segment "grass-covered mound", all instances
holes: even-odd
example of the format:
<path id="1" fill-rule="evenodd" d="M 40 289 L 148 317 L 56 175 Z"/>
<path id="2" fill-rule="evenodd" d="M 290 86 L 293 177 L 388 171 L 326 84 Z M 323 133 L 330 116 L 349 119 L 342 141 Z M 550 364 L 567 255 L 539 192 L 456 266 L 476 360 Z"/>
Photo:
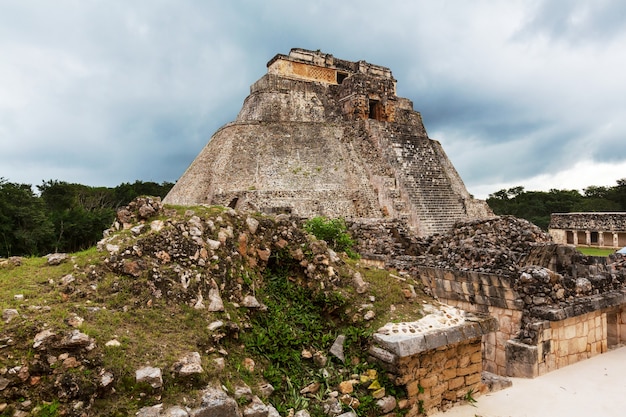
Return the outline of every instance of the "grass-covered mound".
<path id="1" fill-rule="evenodd" d="M 307 409 L 312 416 L 352 409 L 359 415 L 379 415 L 374 398 L 382 392 L 402 399 L 403 393 L 366 357 L 370 333 L 387 322 L 418 319 L 423 296 L 413 279 L 390 271 L 362 268 L 349 246 L 339 253 L 306 231 L 315 229 L 287 216 L 270 217 L 215 207 L 163 208 L 158 200 L 140 199 L 119 212 L 116 223 L 97 248 L 63 257 L 0 259 L 0 309 L 4 316 L 0 328 L 0 415 L 14 415 L 16 411 L 44 416 L 65 415 L 114 416 L 131 415 L 141 408 L 157 404 L 176 405 L 190 412 L 200 405 L 201 391 L 210 384 L 224 387 L 243 409 L 258 398 L 284 415 L 291 409 Z M 161 381 L 137 378 L 138 369 L 159 369 Z M 352 393 L 337 392 L 342 382 L 357 381 Z M 344 336 L 341 354 L 329 352 L 340 334 Z M 348 244 L 340 222 L 335 224 L 340 241 Z M 200 361 L 190 366 L 185 359 L 197 353 Z M 242 387 L 249 387 L 248 393 L 241 395 Z"/>

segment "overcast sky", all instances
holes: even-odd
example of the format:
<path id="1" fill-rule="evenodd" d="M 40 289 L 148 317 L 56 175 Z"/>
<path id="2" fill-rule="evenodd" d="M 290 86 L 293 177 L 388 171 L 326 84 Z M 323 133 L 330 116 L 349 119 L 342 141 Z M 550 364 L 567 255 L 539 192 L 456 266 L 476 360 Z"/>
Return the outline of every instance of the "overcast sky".
<path id="1" fill-rule="evenodd" d="M 266 63 L 277 53 L 287 54 L 292 47 L 320 50 L 345 60 L 363 60 L 390 68 L 397 81 L 398 95 L 411 99 L 422 116 L 430 137 L 440 141 L 471 193 L 482 198 L 495 191 L 520 185 L 528 190 L 581 189 L 591 185 L 612 186 L 626 175 L 626 3 L 622 0 L 448 1 L 352 0 L 213 0 L 0 0 L 0 176 L 9 181 L 37 185 L 51 179 L 97 186 L 112 186 L 135 181 L 176 181 L 219 127 L 234 120 L 252 84 L 266 72 Z"/>

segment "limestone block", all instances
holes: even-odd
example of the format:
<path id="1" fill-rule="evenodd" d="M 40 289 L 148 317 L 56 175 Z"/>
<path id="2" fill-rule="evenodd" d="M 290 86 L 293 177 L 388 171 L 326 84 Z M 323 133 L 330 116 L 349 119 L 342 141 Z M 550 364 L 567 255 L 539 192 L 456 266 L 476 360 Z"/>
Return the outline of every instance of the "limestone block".
<path id="1" fill-rule="evenodd" d="M 508 340 L 506 347 L 506 363 L 507 375 L 510 376 L 533 378 L 538 375 L 538 350 L 536 346 L 527 345 L 514 340 Z"/>
<path id="2" fill-rule="evenodd" d="M 477 373 L 470 374 L 466 376 L 465 377 L 465 385 L 470 386 L 478 383 L 481 382 L 481 376 L 482 378 L 481 372 L 477 372 Z"/>
<path id="3" fill-rule="evenodd" d="M 479 374 L 482 370 L 482 364 L 480 363 L 474 363 L 476 364 L 471 364 L 466 367 L 460 368 L 457 371 L 458 375 L 461 376 L 465 376 L 477 373 Z"/>
<path id="4" fill-rule="evenodd" d="M 444 380 L 449 380 L 453 379 L 457 377 L 457 368 L 455 367 L 453 368 L 445 369 L 442 371 L 442 375 Z"/>
<path id="5" fill-rule="evenodd" d="M 424 378 L 419 381 L 419 385 L 424 389 L 433 387 L 434 386 L 439 382 L 439 378 L 437 374 L 432 374 Z"/>
<path id="6" fill-rule="evenodd" d="M 462 376 L 460 376 L 455 378 L 448 381 L 448 389 L 450 390 L 454 390 L 463 386 L 465 383 L 466 378 Z M 480 374 L 476 374 L 478 375 L 478 379 L 480 380 Z"/>
<path id="7" fill-rule="evenodd" d="M 431 396 L 434 397 L 441 396 L 447 389 L 447 384 L 445 383 L 441 383 L 431 387 Z"/>

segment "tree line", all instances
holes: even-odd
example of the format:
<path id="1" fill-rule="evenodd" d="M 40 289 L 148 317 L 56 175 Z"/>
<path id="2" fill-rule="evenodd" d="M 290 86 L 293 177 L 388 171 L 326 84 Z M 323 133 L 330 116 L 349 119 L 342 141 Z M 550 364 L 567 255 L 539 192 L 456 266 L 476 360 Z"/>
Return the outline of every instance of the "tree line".
<path id="1" fill-rule="evenodd" d="M 160 183 L 137 181 L 133 183 L 124 183 L 113 188 L 103 187 L 94 187 L 54 180 L 46 181 L 37 186 L 38 193 L 34 192 L 33 187 L 29 184 L 12 183 L 4 178 L 0 178 L 0 257 L 38 255 L 56 252 L 75 252 L 89 248 L 102 238 L 103 231 L 112 225 L 117 208 L 124 206 L 138 196 L 145 195 L 164 197 L 174 184 L 167 182 Z"/>
<path id="2" fill-rule="evenodd" d="M 46 181 L 37 186 L 38 193 L 34 193 L 32 185 L 12 183 L 0 177 L 0 257 L 38 255 L 56 252 L 74 252 L 89 248 L 102 238 L 102 232 L 112 225 L 117 208 L 126 205 L 138 196 L 145 195 L 165 197 L 174 184 L 169 182 L 158 183 L 138 181 L 122 184 L 113 188 L 88 186 L 54 180 Z M 487 202 L 496 215 L 507 214 L 526 219 L 547 231 L 551 213 L 626 211 L 626 179 L 619 179 L 614 187 L 589 186 L 581 193 L 576 190 L 527 191 L 521 186 L 501 190 L 489 195 Z"/>
<path id="3" fill-rule="evenodd" d="M 621 212 L 626 211 L 626 178 L 617 180 L 617 185 L 612 187 L 592 186 L 584 189 L 582 194 L 576 190 L 562 190 L 552 189 L 548 192 L 534 191 L 525 191 L 523 186 L 519 186 L 508 189 L 504 189 L 489 195 L 486 201 L 495 214 L 500 215 L 508 214 L 528 220 L 544 230 L 548 229 L 551 213 L 587 212 Z"/>

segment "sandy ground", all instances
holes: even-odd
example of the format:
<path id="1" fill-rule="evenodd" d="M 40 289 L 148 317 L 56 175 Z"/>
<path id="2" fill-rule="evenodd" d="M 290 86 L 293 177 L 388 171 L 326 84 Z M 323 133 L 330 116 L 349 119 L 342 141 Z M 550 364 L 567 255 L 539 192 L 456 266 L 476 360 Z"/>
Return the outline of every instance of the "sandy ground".
<path id="1" fill-rule="evenodd" d="M 497 392 L 478 396 L 475 406 L 467 405 L 457 406 L 443 413 L 438 413 L 431 416 L 444 417 L 569 417 L 615 417 L 626 416 L 626 347 L 621 347 L 598 356 L 566 367 L 534 379 L 511 378 L 514 386 Z"/>

